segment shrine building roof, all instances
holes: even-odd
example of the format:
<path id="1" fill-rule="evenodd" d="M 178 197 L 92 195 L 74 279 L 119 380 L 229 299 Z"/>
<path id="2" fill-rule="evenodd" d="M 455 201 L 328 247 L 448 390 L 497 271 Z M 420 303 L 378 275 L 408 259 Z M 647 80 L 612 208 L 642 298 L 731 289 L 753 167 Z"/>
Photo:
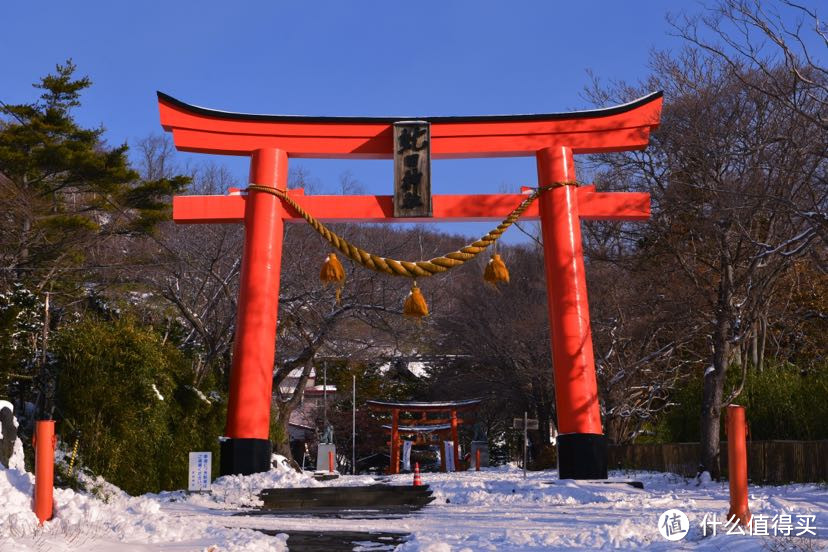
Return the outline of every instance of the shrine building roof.
<path id="1" fill-rule="evenodd" d="M 459 410 L 474 408 L 480 404 L 483 399 L 478 398 L 455 401 L 437 401 L 433 402 L 419 401 L 410 401 L 400 402 L 369 400 L 365 402 L 372 410 L 392 410 L 397 409 L 409 412 L 421 412 L 436 411 Z"/>

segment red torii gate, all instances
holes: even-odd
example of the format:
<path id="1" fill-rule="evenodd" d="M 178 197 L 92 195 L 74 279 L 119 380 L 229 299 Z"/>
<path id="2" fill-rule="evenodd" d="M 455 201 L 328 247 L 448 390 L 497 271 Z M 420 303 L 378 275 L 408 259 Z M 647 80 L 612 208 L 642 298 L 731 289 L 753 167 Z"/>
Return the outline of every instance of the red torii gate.
<path id="1" fill-rule="evenodd" d="M 566 185 L 547 189 L 523 215 L 527 219 L 540 219 L 544 248 L 558 421 L 559 477 L 580 479 L 607 478 L 606 443 L 600 419 L 579 220 L 646 220 L 649 216 L 649 195 L 645 193 L 600 193 L 591 186 L 578 187 Z M 245 223 L 245 237 L 226 429 L 221 451 L 221 474 L 250 473 L 269 470 L 271 446 L 268 437 L 284 223 L 302 221 L 298 214 L 272 194 L 253 190 L 244 195 L 214 196 L 178 196 L 173 199 L 173 219 L 179 223 Z M 285 116 L 232 113 L 193 106 L 158 92 L 162 128 L 171 132 L 177 149 L 184 151 L 251 157 L 250 183 L 287 190 L 288 157 L 391 159 L 393 150 L 392 125 L 402 118 Z M 617 107 L 568 113 L 469 117 L 417 117 L 431 124 L 431 154 L 435 159 L 525 156 L 536 156 L 539 186 L 575 181 L 574 154 L 622 151 L 646 148 L 651 132 L 659 123 L 663 95 L 658 92 Z M 500 221 L 525 197 L 519 194 L 464 195 L 435 195 L 432 219 L 394 219 L 392 196 L 306 196 L 295 190 L 294 197 L 309 212 L 324 222 Z"/>
<path id="2" fill-rule="evenodd" d="M 404 401 L 400 402 L 372 400 L 366 401 L 367 406 L 372 410 L 391 413 L 391 424 L 381 426 L 391 432 L 389 441 L 390 453 L 389 474 L 396 474 L 400 473 L 400 449 L 401 445 L 400 434 L 408 432 L 417 433 L 431 431 L 439 433 L 448 433 L 452 439 L 454 454 L 454 471 L 460 471 L 462 462 L 460 458 L 458 428 L 464 421 L 457 417 L 458 412 L 466 411 L 477 408 L 483 399 L 467 399 L 456 401 Z M 400 413 L 421 414 L 420 420 L 409 420 L 409 425 L 400 425 Z M 444 413 L 448 415 L 448 419 L 428 420 L 428 413 Z M 445 454 L 441 447 L 440 452 L 442 471 L 446 471 L 446 463 Z"/>

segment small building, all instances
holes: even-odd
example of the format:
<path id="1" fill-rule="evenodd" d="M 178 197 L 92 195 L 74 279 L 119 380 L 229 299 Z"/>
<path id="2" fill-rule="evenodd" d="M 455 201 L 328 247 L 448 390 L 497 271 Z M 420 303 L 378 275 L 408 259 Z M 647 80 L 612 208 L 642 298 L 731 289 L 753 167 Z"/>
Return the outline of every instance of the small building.
<path id="1" fill-rule="evenodd" d="M 329 408 L 335 401 L 337 390 L 334 385 L 323 385 L 321 374 L 317 375 L 317 370 L 313 367 L 304 387 L 302 399 L 299 405 L 291 414 L 288 427 L 291 451 L 296 461 L 300 463 L 307 444 L 315 441 L 317 432 L 321 430 L 317 421 L 324 408 L 326 400 Z M 284 395 L 293 394 L 302 378 L 303 369 L 293 369 L 280 384 L 280 392 Z"/>

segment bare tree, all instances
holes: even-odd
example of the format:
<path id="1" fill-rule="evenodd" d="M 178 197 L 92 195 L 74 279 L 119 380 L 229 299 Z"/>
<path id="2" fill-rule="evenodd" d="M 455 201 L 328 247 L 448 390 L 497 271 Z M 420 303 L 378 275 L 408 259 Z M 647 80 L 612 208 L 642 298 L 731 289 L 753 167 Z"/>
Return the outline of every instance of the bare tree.
<path id="1" fill-rule="evenodd" d="M 306 384 L 320 356 L 363 361 L 388 354 L 389 350 L 405 351 L 415 347 L 429 322 L 417 324 L 402 317 L 401 306 L 411 281 L 376 273 L 346 261 L 347 278 L 340 301 L 336 300 L 334 289 L 324 287 L 319 280 L 319 269 L 330 248 L 311 228 L 302 223 L 287 225 L 283 252 L 276 366 L 273 379 L 274 399 L 273 424 L 280 428 L 274 436 L 277 453 L 290 456 L 287 427 L 291 414 L 301 402 Z M 419 254 L 412 239 L 413 232 L 357 225 L 342 225 L 335 228 L 340 234 L 381 255 L 415 259 Z M 301 370 L 297 385 L 288 387 L 282 384 L 294 370 Z"/>
<path id="2" fill-rule="evenodd" d="M 704 366 L 701 426 L 702 464 L 717 477 L 721 410 L 742 391 L 755 333 L 768 326 L 761 322 L 774 315 L 768 310 L 782 277 L 797 259 L 808 254 L 819 233 L 796 209 L 779 209 L 781 203 L 803 206 L 809 203 L 824 185 L 826 144 L 813 119 L 792 113 L 771 96 L 755 92 L 768 77 L 761 72 L 744 68 L 736 79 L 731 66 L 698 50 L 687 49 L 675 58 L 661 53 L 653 58 L 654 74 L 645 86 L 649 89 L 664 89 L 667 100 L 660 130 L 646 152 L 598 157 L 611 168 L 611 180 L 652 192 L 654 211 L 652 222 L 641 229 L 637 244 L 643 254 L 661 265 L 700 324 L 704 326 L 711 359 Z M 740 383 L 728 390 L 725 382 L 729 366 L 741 369 Z M 628 97 L 640 91 L 620 86 L 614 91 Z M 606 91 L 596 91 L 592 98 L 606 101 Z M 811 110 L 821 109 L 819 102 L 810 102 Z M 781 82 L 785 75 L 779 71 L 773 75 Z M 753 87 L 744 85 L 746 80 L 757 84 Z M 792 90 L 797 83 L 789 78 Z"/>
<path id="3" fill-rule="evenodd" d="M 661 269 L 642 261 L 634 252 L 623 249 L 599 254 L 596 250 L 602 247 L 589 237 L 585 241 L 588 263 L 591 314 L 597 376 L 606 433 L 611 442 L 622 444 L 632 442 L 641 435 L 653 431 L 659 415 L 673 405 L 670 395 L 687 380 L 690 368 L 701 359 L 693 346 L 701 334 L 699 323 L 689 316 L 684 304 L 664 286 L 665 281 L 653 273 Z"/>
<path id="4" fill-rule="evenodd" d="M 804 119 L 812 125 L 814 132 L 824 137 L 828 131 L 828 70 L 825 57 L 828 53 L 828 25 L 824 19 L 820 19 L 817 9 L 792 0 L 719 0 L 701 15 L 678 17 L 671 17 L 670 21 L 678 35 L 711 57 L 720 61 L 731 77 L 739 81 L 746 89 L 769 98 L 782 111 L 797 119 Z M 792 202 L 786 197 L 775 198 L 779 208 L 791 209 L 813 227 L 824 245 L 828 244 L 828 196 L 824 180 L 820 186 L 815 186 L 808 201 Z M 823 255 L 814 257 L 823 271 L 828 270 L 828 260 Z M 749 76 L 757 72 L 762 78 Z"/>
<path id="5" fill-rule="evenodd" d="M 403 281 L 350 266 L 341 303 L 336 303 L 334 289 L 325 287 L 319 280 L 319 268 L 331 248 L 305 223 L 286 224 L 283 245 L 276 355 L 273 377 L 273 436 L 278 453 L 290 456 L 287 428 L 291 413 L 302 400 L 306 384 L 319 353 L 355 359 L 390 343 L 399 346 L 400 337 L 410 325 L 401 323 L 400 310 L 407 289 Z M 214 224 L 178 226 L 170 222 L 163 225 L 136 255 L 155 261 L 141 273 L 142 281 L 158 293 L 172 308 L 166 321 L 171 331 L 180 326 L 179 342 L 195 359 L 193 369 L 196 383 L 211 371 L 226 391 L 231 361 L 231 353 L 234 337 L 243 236 L 243 226 Z M 406 257 L 416 256 L 409 233 L 343 224 L 338 231 L 382 254 Z M 145 139 L 139 145 L 142 172 L 161 178 L 179 169 L 167 137 Z M 188 192 L 199 194 L 221 194 L 234 185 L 232 177 L 223 169 L 208 165 L 190 169 L 193 184 Z M 302 167 L 291 172 L 290 188 L 319 189 L 319 184 Z M 346 173 L 340 180 L 342 194 L 359 190 L 359 183 Z M 288 389 L 283 383 L 294 369 L 302 373 L 297 385 Z"/>
<path id="6" fill-rule="evenodd" d="M 130 270 L 126 278 L 133 278 L 137 275 L 138 279 L 165 300 L 160 303 L 155 299 L 154 308 L 166 313 L 166 334 L 180 326 L 179 345 L 192 354 L 194 361 L 193 371 L 195 383 L 199 383 L 210 371 L 226 386 L 227 381 L 237 305 L 238 281 L 244 230 L 237 224 L 178 225 L 166 221 L 159 229 L 140 244 L 133 246 L 133 257 L 145 260 L 145 269 Z M 142 174 L 156 178 L 165 178 L 181 170 L 176 158 L 173 146 L 167 136 L 152 136 L 139 142 L 137 146 Z M 234 180 L 227 170 L 213 165 L 205 165 L 188 170 L 192 182 L 188 193 L 201 194 L 221 194 L 234 184 Z M 151 293 L 147 300 L 154 300 Z"/>
<path id="7" fill-rule="evenodd" d="M 510 270 L 510 284 L 495 289 L 483 282 L 482 275 L 486 259 L 480 258 L 472 267 L 464 268 L 450 284 L 450 301 L 437 320 L 439 346 L 444 352 L 460 356 L 456 362 L 438 375 L 435 385 L 442 393 L 463 396 L 472 393 L 486 397 L 503 420 L 527 410 L 539 420 L 538 439 L 533 441 L 533 453 L 537 455 L 550 441 L 550 428 L 556 417 L 553 377 L 542 251 L 539 244 L 524 246 L 501 248 L 500 252 Z"/>

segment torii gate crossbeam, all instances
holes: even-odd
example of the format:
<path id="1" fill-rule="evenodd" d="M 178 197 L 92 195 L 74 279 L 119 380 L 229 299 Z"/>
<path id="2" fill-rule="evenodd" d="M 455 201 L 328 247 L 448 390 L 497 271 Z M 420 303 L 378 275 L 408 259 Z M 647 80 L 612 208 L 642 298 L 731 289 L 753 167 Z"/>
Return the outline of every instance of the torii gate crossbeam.
<path id="1" fill-rule="evenodd" d="M 540 219 L 543 239 L 558 421 L 559 477 L 579 479 L 607 478 L 606 441 L 602 431 L 593 353 L 580 227 L 580 219 L 643 220 L 649 217 L 649 195 L 644 193 L 599 193 L 592 187 L 559 186 L 545 191 L 523 217 Z M 271 194 L 254 191 L 223 196 L 181 196 L 174 198 L 173 219 L 179 223 L 245 223 L 245 236 L 227 422 L 221 453 L 221 475 L 269 470 L 271 449 L 268 437 L 284 223 L 301 220 L 295 212 Z M 392 123 L 412 118 L 310 117 L 230 113 L 192 106 L 158 93 L 162 127 L 171 132 L 178 150 L 251 157 L 250 183 L 286 190 L 289 157 L 352 158 L 392 158 Z M 416 117 L 431 123 L 431 149 L 433 158 L 536 156 L 539 186 L 575 181 L 574 154 L 645 149 L 651 131 L 659 125 L 662 93 L 656 93 L 614 108 L 557 114 L 468 117 Z M 519 194 L 479 195 L 434 195 L 432 219 L 394 219 L 391 196 L 304 196 L 300 190 L 292 193 L 307 211 L 322 221 L 403 222 L 502 220 L 524 197 Z"/>

